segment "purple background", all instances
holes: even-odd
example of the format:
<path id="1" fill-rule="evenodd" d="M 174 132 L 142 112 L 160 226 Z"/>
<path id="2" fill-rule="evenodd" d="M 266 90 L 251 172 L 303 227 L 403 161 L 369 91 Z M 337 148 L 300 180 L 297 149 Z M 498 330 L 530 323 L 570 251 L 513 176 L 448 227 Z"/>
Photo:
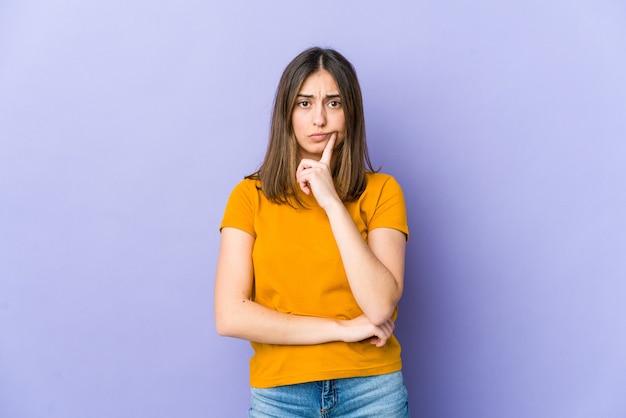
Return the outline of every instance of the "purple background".
<path id="1" fill-rule="evenodd" d="M 369 143 L 373 161 L 398 179 L 405 189 L 412 235 L 408 246 L 406 284 L 397 334 L 403 344 L 406 382 L 416 418 L 618 418 L 626 415 L 626 6 L 622 0 L 524 1 L 336 1 L 298 2 L 83 0 L 5 0 L 0 3 L 0 416 L 8 418 L 38 417 L 244 417 L 248 403 L 248 361 L 251 351 L 246 341 L 217 337 L 213 323 L 212 292 L 219 237 L 217 229 L 227 197 L 236 182 L 256 168 L 264 153 L 273 94 L 281 71 L 294 55 L 313 44 L 337 48 L 356 65 L 364 92 Z"/>

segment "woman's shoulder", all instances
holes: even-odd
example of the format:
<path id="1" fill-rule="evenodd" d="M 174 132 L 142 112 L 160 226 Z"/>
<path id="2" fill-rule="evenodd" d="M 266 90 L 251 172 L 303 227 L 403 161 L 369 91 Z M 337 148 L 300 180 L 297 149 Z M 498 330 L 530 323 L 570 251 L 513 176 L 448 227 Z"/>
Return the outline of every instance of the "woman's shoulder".
<path id="1" fill-rule="evenodd" d="M 367 172 L 367 188 L 378 189 L 388 187 L 395 187 L 400 188 L 400 186 L 396 179 L 391 175 L 386 173 L 376 172 Z"/>
<path id="2" fill-rule="evenodd" d="M 261 189 L 261 183 L 259 179 L 254 176 L 247 176 L 236 184 L 232 192 L 247 193 L 258 193 Z"/>

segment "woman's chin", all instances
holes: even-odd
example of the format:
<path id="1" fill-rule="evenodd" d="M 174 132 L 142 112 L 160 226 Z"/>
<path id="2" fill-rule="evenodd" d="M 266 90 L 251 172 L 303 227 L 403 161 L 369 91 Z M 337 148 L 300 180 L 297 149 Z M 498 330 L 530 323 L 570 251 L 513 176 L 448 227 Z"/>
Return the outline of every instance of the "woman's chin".
<path id="1" fill-rule="evenodd" d="M 322 154 L 324 149 L 324 145 L 320 144 L 319 146 L 312 146 L 305 148 L 307 149 L 301 148 L 299 149 L 298 154 L 301 160 L 302 159 L 312 159 L 317 160 L 321 159 Z"/>

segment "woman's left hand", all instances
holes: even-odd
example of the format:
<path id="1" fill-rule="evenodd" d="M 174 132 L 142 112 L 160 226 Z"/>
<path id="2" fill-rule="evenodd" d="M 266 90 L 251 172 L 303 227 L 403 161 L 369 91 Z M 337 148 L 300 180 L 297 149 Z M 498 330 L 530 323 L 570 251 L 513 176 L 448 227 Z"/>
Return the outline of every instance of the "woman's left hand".
<path id="1" fill-rule="evenodd" d="M 308 195 L 312 192 L 318 203 L 322 208 L 326 208 L 328 204 L 339 200 L 335 187 L 331 172 L 331 165 L 333 148 L 338 134 L 335 131 L 331 136 L 323 151 L 322 155 L 319 161 L 308 159 L 301 160 L 296 171 L 296 179 L 303 192 Z"/>

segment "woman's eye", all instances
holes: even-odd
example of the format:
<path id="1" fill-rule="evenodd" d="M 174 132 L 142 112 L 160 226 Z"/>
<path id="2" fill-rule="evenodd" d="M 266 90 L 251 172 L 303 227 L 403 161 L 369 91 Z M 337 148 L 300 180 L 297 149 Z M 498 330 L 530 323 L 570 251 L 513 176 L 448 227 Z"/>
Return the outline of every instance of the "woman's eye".
<path id="1" fill-rule="evenodd" d="M 339 101 L 332 101 L 328 103 L 331 108 L 337 108 L 341 107 L 341 102 Z"/>
<path id="2" fill-rule="evenodd" d="M 310 106 L 310 102 L 306 101 L 299 101 L 298 104 L 298 106 L 302 108 L 306 108 Z"/>

